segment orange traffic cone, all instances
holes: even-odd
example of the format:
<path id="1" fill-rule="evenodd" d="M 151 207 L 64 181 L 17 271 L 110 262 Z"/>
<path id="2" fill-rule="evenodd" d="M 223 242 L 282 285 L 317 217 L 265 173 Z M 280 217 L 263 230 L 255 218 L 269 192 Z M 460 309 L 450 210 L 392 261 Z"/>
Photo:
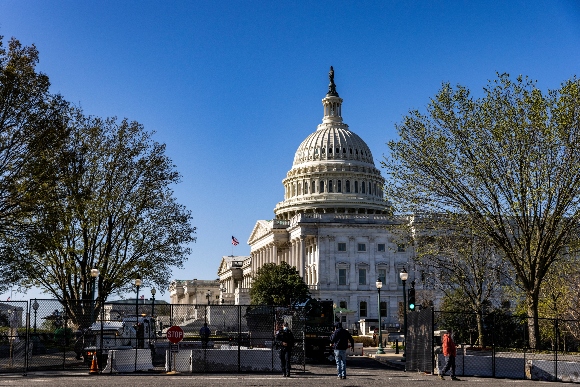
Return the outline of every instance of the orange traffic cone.
<path id="1" fill-rule="evenodd" d="M 96 355 L 96 351 L 94 354 L 93 352 L 93 357 L 90 369 L 89 374 L 98 374 L 99 372 Z"/>

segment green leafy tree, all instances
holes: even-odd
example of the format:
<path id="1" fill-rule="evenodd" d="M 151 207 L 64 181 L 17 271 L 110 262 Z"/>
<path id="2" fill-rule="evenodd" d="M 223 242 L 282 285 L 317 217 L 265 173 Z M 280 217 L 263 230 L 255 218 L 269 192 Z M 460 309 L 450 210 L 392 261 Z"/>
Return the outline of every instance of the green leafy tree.
<path id="1" fill-rule="evenodd" d="M 580 81 L 574 78 L 563 83 L 560 88 L 544 93 L 530 79 L 519 77 L 514 81 L 504 74 L 484 88 L 483 97 L 475 99 L 466 87 L 445 84 L 427 106 L 427 114 L 412 110 L 397 127 L 400 139 L 389 142 L 390 156 L 383 161 L 391 181 L 386 184 L 387 196 L 398 213 L 432 212 L 469 217 L 472 224 L 477 225 L 477 236 L 486 236 L 513 268 L 517 276 L 517 282 L 525 293 L 529 327 L 530 346 L 535 347 L 539 344 L 538 304 L 541 286 L 548 271 L 564 250 L 578 239 L 580 187 Z"/>
<path id="2" fill-rule="evenodd" d="M 430 216 L 416 217 L 413 223 L 416 249 L 415 261 L 422 267 L 429 269 L 429 275 L 431 284 L 445 295 L 448 300 L 454 300 L 446 305 L 457 310 L 467 311 L 475 316 L 479 346 L 485 346 L 484 323 L 483 319 L 486 307 L 494 303 L 499 305 L 502 295 L 502 279 L 505 279 L 508 268 L 505 262 L 497 253 L 496 249 L 487 238 L 481 238 L 471 232 L 474 228 L 466 222 L 458 223 L 457 220 L 469 220 L 457 218 L 453 223 L 445 221 L 444 217 L 434 215 Z M 452 296 L 460 293 L 460 297 Z"/>
<path id="3" fill-rule="evenodd" d="M 66 135 L 66 129 L 62 121 L 62 113 L 68 106 L 59 96 L 54 96 L 49 93 L 49 80 L 47 76 L 36 71 L 36 66 L 39 60 L 39 53 L 34 45 L 26 47 L 13 37 L 9 42 L 6 50 L 2 36 L 0 36 L 0 291 L 17 282 L 23 274 L 20 269 L 22 230 L 29 227 L 31 217 L 37 204 L 46 199 L 39 194 L 39 189 L 46 184 L 46 157 L 60 142 Z"/>
<path id="4" fill-rule="evenodd" d="M 170 187 L 179 182 L 179 175 L 171 161 L 165 154 L 165 146 L 151 140 L 151 135 L 139 123 L 122 120 L 87 117 L 78 109 L 71 109 L 68 118 L 69 136 L 63 146 L 53 150 L 52 184 L 44 188 L 45 206 L 38 207 L 34 218 L 35 226 L 27 235 L 28 258 L 22 262 L 30 285 L 38 285 L 66 305 L 68 317 L 79 324 L 89 323 L 88 316 L 97 315 L 104 301 L 112 294 L 134 291 L 133 280 L 139 275 L 143 280 L 143 285 L 153 285 L 162 289 L 167 287 L 172 267 L 181 267 L 190 251 L 188 244 L 194 241 L 195 228 L 190 225 L 191 215 L 184 207 L 176 202 Z M 91 268 L 97 268 L 100 273 L 96 282 L 98 300 L 93 309 Z"/>
<path id="5" fill-rule="evenodd" d="M 291 267 L 288 263 L 283 262 L 279 265 L 272 263 L 268 263 L 261 267 L 256 273 L 253 279 L 250 291 L 251 303 L 254 305 L 263 305 L 286 306 L 298 302 L 303 302 L 307 300 L 309 296 L 309 291 L 307 286 L 295 267 Z"/>

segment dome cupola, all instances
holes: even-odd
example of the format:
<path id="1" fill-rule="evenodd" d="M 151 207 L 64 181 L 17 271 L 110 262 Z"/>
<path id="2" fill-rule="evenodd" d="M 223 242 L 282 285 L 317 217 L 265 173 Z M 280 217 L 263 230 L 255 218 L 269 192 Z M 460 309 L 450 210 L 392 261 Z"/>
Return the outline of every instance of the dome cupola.
<path id="1" fill-rule="evenodd" d="M 334 81 L 334 71 L 331 66 L 329 74 L 330 83 L 328 92 L 322 100 L 324 112 L 322 123 L 318 125 L 317 130 L 309 135 L 300 145 L 296 151 L 292 167 L 283 181 L 285 189 L 285 197 L 283 202 L 278 203 L 274 211 L 277 219 L 289 219 L 298 213 L 334 212 L 339 213 L 386 213 L 388 208 L 383 198 L 383 190 L 384 180 L 374 163 L 371 151 L 365 142 L 344 123 L 342 117 L 342 100 L 337 93 Z"/>

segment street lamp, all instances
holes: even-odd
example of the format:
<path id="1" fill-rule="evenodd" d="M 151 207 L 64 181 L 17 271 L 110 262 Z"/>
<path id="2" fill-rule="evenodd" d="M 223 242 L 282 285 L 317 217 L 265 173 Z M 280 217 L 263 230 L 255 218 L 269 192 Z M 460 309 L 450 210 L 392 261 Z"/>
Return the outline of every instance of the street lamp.
<path id="1" fill-rule="evenodd" d="M 94 323 L 95 319 L 94 317 L 95 307 L 95 298 L 96 278 L 97 278 L 99 274 L 99 270 L 95 268 L 92 268 L 90 274 L 92 278 L 92 290 L 91 311 L 91 323 Z"/>
<path id="2" fill-rule="evenodd" d="M 155 300 L 156 289 L 154 288 L 151 289 L 152 299 L 152 310 L 151 315 L 153 318 L 154 314 Z"/>
<path id="3" fill-rule="evenodd" d="M 408 274 L 405 268 L 403 268 L 399 275 L 401 280 L 402 280 L 403 290 L 403 299 L 404 321 L 404 331 L 403 331 L 405 343 L 405 347 L 406 349 L 407 329 L 407 312 L 406 291 L 405 289 L 406 281 L 408 278 Z"/>
<path id="4" fill-rule="evenodd" d="M 39 305 L 36 299 L 34 299 L 34 301 L 32 305 L 32 307 L 34 311 L 34 333 L 36 336 L 37 330 L 37 311 L 39 307 Z"/>
<path id="5" fill-rule="evenodd" d="M 134 282 L 136 287 L 136 312 L 135 314 L 137 319 L 136 321 L 138 324 L 138 308 L 139 290 L 142 283 L 140 276 L 137 276 L 137 277 Z"/>
<path id="6" fill-rule="evenodd" d="M 376 287 L 378 291 L 378 318 L 379 332 L 378 341 L 379 341 L 378 345 L 377 354 L 383 354 L 385 353 L 382 346 L 381 319 L 381 304 L 380 291 L 383 285 L 381 280 L 379 277 L 376 282 Z"/>
<path id="7" fill-rule="evenodd" d="M 209 306 L 210 304 L 211 291 L 209 289 L 206 293 L 206 296 L 207 300 Z"/>

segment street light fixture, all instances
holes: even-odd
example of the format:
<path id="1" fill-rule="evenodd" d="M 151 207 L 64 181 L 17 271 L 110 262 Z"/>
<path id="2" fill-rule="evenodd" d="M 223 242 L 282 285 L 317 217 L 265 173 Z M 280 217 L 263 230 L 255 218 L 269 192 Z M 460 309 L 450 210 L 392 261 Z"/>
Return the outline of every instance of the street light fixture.
<path id="1" fill-rule="evenodd" d="M 405 268 L 403 268 L 399 275 L 401 280 L 402 280 L 403 290 L 403 299 L 404 321 L 404 328 L 403 332 L 404 336 L 405 347 L 406 349 L 407 329 L 407 311 L 406 292 L 405 287 L 407 279 L 408 279 L 408 274 Z"/>
<path id="2" fill-rule="evenodd" d="M 37 311 L 39 307 L 39 305 L 36 299 L 34 299 L 34 301 L 32 305 L 32 307 L 34 311 L 34 333 L 36 336 L 37 330 Z"/>
<path id="3" fill-rule="evenodd" d="M 136 287 L 136 312 L 135 314 L 137 319 L 136 321 L 138 324 L 138 309 L 139 291 L 140 287 L 142 283 L 140 276 L 137 276 L 137 277 L 134 282 Z"/>
<path id="4" fill-rule="evenodd" d="M 381 319 L 381 304 L 380 291 L 383 285 L 383 284 L 380 278 L 376 280 L 376 287 L 378 291 L 378 320 L 379 332 L 378 341 L 379 341 L 378 345 L 377 354 L 383 354 L 385 353 L 382 346 Z"/>
<path id="5" fill-rule="evenodd" d="M 154 288 L 151 289 L 152 299 L 152 310 L 151 315 L 153 318 L 154 314 L 155 300 L 156 289 Z"/>
<path id="6" fill-rule="evenodd" d="M 91 323 L 94 323 L 95 319 L 94 317 L 95 307 L 95 297 L 96 279 L 99 275 L 99 270 L 95 268 L 91 269 L 90 274 L 92 278 L 92 290 L 91 311 Z"/>

